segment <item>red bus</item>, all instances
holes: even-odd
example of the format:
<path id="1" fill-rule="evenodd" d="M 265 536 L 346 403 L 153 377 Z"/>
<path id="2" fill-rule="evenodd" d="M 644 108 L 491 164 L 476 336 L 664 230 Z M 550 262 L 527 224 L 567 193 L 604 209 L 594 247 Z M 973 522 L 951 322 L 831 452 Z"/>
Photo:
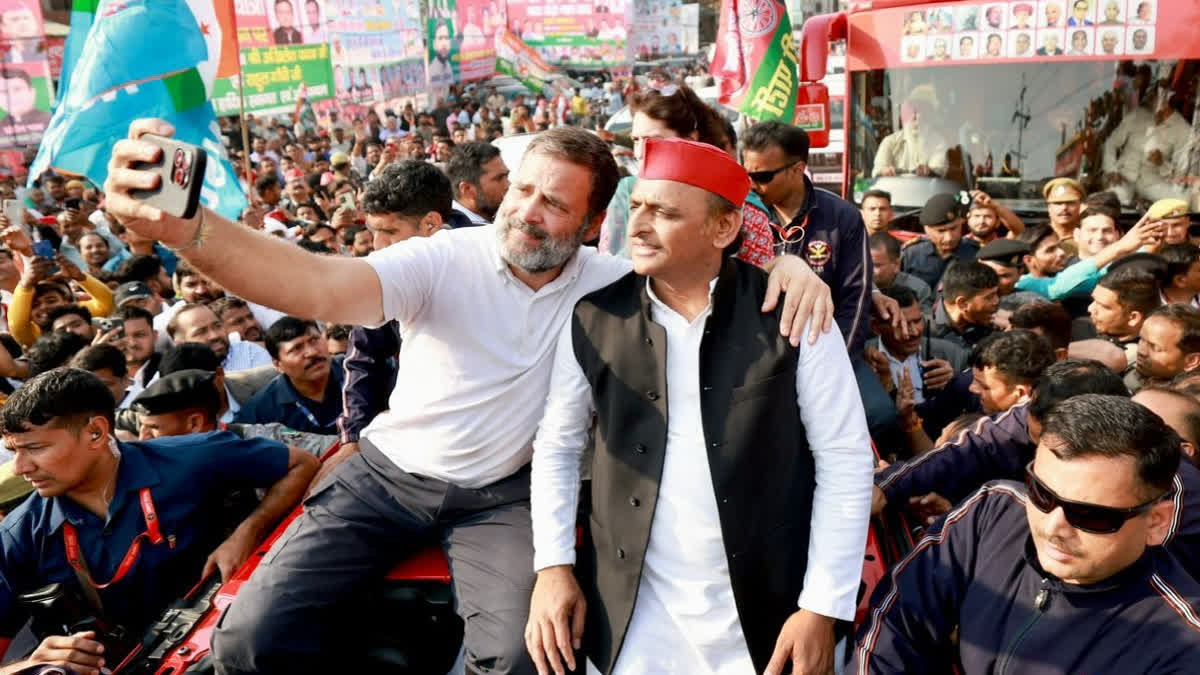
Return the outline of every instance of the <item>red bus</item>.
<path id="1" fill-rule="evenodd" d="M 1180 197 L 1200 211 L 1200 116 L 1197 112 L 1200 44 L 1190 33 L 1200 22 L 1200 3 L 1168 0 L 1020 0 L 1000 2 L 924 2 L 877 0 L 841 12 L 810 17 L 803 26 L 800 49 L 801 83 L 823 80 L 831 42 L 845 41 L 846 64 L 842 195 L 857 203 L 868 188 L 889 190 L 898 214 L 920 208 L 929 197 L 939 192 L 980 189 L 1027 216 L 1045 216 L 1041 187 L 1052 177 L 1068 176 L 1079 180 L 1091 192 L 1110 188 L 1129 209 L 1166 197 Z"/>

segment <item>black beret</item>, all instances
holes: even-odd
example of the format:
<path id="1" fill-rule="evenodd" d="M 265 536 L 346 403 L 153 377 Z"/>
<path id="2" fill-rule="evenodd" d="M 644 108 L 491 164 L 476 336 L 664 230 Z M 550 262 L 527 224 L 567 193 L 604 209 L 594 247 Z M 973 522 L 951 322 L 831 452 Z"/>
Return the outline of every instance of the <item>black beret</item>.
<path id="1" fill-rule="evenodd" d="M 982 247 L 977 254 L 977 259 L 981 261 L 991 261 L 1009 267 L 1019 267 L 1022 262 L 1022 256 L 1030 254 L 1029 246 L 1025 243 L 1017 240 L 1001 238 L 990 242 Z"/>
<path id="2" fill-rule="evenodd" d="M 165 414 L 193 408 L 200 408 L 216 412 L 220 406 L 220 397 L 214 383 L 215 373 L 196 369 L 185 369 L 161 377 L 151 384 L 136 397 L 132 405 L 133 409 L 140 413 L 154 415 Z"/>
<path id="3" fill-rule="evenodd" d="M 932 196 L 925 204 L 920 214 L 920 225 L 925 226 L 938 226 L 945 225 L 965 215 L 965 206 L 956 194 L 943 193 Z"/>

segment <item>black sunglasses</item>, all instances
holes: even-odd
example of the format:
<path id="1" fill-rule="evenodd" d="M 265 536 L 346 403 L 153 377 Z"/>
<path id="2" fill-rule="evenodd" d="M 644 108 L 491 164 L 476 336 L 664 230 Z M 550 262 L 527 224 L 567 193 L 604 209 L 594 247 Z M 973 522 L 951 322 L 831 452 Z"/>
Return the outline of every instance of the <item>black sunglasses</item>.
<path id="1" fill-rule="evenodd" d="M 774 180 L 776 175 L 791 168 L 800 163 L 799 160 L 782 167 L 772 170 L 748 172 L 748 175 L 752 182 L 763 185 L 767 184 Z"/>
<path id="2" fill-rule="evenodd" d="M 1173 488 L 1161 495 L 1137 506 L 1123 509 L 1067 500 L 1060 497 L 1041 481 L 1032 471 L 1032 461 L 1026 466 L 1026 483 L 1030 500 L 1034 506 L 1044 513 L 1050 513 L 1061 506 L 1066 520 L 1073 527 L 1079 530 L 1095 534 L 1111 534 L 1119 531 L 1128 520 L 1144 513 L 1160 502 L 1172 496 L 1174 492 Z"/>

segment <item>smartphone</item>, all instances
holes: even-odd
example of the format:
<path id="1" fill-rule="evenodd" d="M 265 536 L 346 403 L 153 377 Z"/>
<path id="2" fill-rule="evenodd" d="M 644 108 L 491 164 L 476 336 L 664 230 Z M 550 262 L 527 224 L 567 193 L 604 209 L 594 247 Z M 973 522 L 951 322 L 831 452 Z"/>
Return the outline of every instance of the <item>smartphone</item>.
<path id="1" fill-rule="evenodd" d="M 355 198 L 353 192 L 345 192 L 340 195 L 339 200 L 343 206 L 345 206 L 351 209 L 355 209 L 356 207 Z"/>
<path id="2" fill-rule="evenodd" d="M 32 239 L 32 234 L 29 227 L 24 221 L 25 208 L 22 202 L 17 199 L 5 199 L 2 204 L 3 212 L 11 224 L 20 226 L 24 231 L 26 235 Z"/>
<path id="3" fill-rule="evenodd" d="M 151 190 L 139 190 L 132 193 L 133 197 L 176 217 L 193 218 L 197 212 L 207 159 L 207 153 L 198 146 L 151 134 L 142 135 L 141 140 L 159 146 L 162 155 L 157 163 L 140 163 L 135 169 L 156 171 L 160 177 L 159 187 Z"/>
<path id="4" fill-rule="evenodd" d="M 123 319 L 116 317 L 107 317 L 103 318 L 94 319 L 95 325 L 104 333 L 119 329 L 122 332 L 119 334 L 123 336 Z"/>
<path id="5" fill-rule="evenodd" d="M 81 204 L 83 200 L 80 198 L 69 198 L 64 201 L 64 206 L 66 210 L 75 211 L 80 210 Z"/>

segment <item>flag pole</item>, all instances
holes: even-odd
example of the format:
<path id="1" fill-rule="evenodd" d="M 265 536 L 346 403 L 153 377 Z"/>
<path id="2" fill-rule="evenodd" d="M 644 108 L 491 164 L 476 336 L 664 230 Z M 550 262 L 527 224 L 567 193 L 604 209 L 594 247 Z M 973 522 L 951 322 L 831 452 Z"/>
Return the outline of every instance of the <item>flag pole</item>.
<path id="1" fill-rule="evenodd" d="M 239 117 L 242 137 L 243 151 L 244 174 L 246 178 L 248 191 L 250 194 L 250 202 L 253 203 L 253 195 L 254 187 L 251 177 L 251 167 L 250 156 L 251 150 L 245 106 L 244 81 L 240 60 L 240 49 L 239 52 L 239 63 L 238 86 L 240 114 Z"/>

